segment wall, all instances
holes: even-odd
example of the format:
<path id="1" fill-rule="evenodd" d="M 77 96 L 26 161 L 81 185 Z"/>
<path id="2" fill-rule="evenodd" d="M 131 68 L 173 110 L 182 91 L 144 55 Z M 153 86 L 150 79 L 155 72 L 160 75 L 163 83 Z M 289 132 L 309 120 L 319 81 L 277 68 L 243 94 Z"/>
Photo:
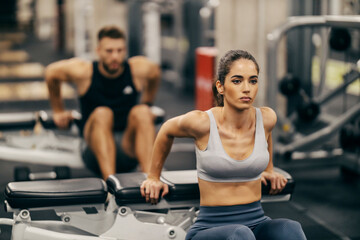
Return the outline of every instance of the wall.
<path id="1" fill-rule="evenodd" d="M 256 105 L 260 106 L 265 105 L 266 89 L 266 35 L 279 25 L 286 21 L 288 14 L 288 1 L 280 0 L 221 0 L 219 5 L 216 10 L 215 15 L 215 19 L 216 39 L 215 44 L 219 51 L 219 56 L 221 56 L 231 49 L 243 49 L 252 53 L 259 63 L 261 71 L 260 76 L 260 86 L 256 102 Z M 283 74 L 285 70 L 285 60 L 284 62 L 285 51 L 284 44 L 281 44 L 279 52 L 279 74 Z"/>
<path id="2" fill-rule="evenodd" d="M 88 59 L 92 59 L 96 58 L 97 34 L 100 28 L 106 25 L 116 25 L 123 29 L 127 33 L 127 8 L 125 3 L 117 0 L 66 0 L 65 8 L 66 7 L 65 15 L 66 27 L 66 44 L 65 48 L 68 53 L 72 53 L 76 56 Z"/>

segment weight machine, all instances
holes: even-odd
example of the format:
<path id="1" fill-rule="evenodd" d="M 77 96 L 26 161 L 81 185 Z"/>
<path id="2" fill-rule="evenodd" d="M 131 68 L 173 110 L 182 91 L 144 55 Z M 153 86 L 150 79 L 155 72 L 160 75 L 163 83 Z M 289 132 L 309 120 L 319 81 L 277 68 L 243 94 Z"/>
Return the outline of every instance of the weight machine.
<path id="1" fill-rule="evenodd" d="M 276 142 L 274 145 L 274 153 L 278 154 L 286 159 L 291 159 L 294 152 L 301 151 L 318 146 L 322 144 L 333 136 L 338 133 L 343 126 L 355 119 L 360 115 L 360 103 L 357 103 L 337 118 L 331 117 L 331 121 L 324 113 L 320 114 L 322 105 L 330 101 L 333 97 L 346 90 L 347 86 L 359 78 L 359 70 L 354 68 L 344 76 L 344 83 L 340 86 L 333 90 L 316 98 L 311 98 L 305 94 L 297 80 L 293 78 L 284 79 L 280 85 L 280 91 L 287 90 L 289 94 L 299 94 L 305 105 L 295 112 L 286 117 L 278 113 L 278 124 L 276 129 L 273 134 Z M 329 27 L 333 29 L 341 29 L 345 28 L 356 29 L 360 28 L 360 16 L 303 16 L 301 17 L 290 17 L 287 22 L 274 30 L 267 37 L 268 44 L 267 55 L 267 66 L 268 88 L 267 101 L 270 107 L 277 110 L 278 83 L 277 62 L 277 55 L 280 39 L 292 29 L 308 27 Z M 307 135 L 299 133 L 294 125 L 294 119 L 301 119 L 310 122 L 316 119 L 320 119 L 328 124 L 326 126 Z M 336 155 L 343 154 L 343 151 L 327 151 L 324 157 L 328 157 Z M 339 47 L 339 50 L 345 50 L 343 44 L 335 41 L 335 47 Z M 283 143 L 279 140 L 286 134 L 287 142 Z M 303 154 L 304 158 L 310 159 L 312 154 Z M 334 46 L 334 42 L 330 42 L 330 45 Z"/>

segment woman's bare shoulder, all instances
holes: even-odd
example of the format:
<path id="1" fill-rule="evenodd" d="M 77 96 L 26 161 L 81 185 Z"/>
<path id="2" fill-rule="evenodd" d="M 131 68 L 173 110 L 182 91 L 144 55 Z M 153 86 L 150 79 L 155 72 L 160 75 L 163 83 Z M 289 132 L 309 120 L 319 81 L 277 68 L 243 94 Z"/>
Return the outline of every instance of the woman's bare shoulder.
<path id="1" fill-rule="evenodd" d="M 276 124 L 277 120 L 277 116 L 275 111 L 269 107 L 260 107 L 263 118 L 264 127 L 269 130 L 271 131 L 274 127 Z"/>
<path id="2" fill-rule="evenodd" d="M 207 117 L 207 113 L 202 111 L 196 110 L 194 110 L 173 118 L 168 121 L 169 122 L 167 125 L 175 132 L 177 137 L 177 135 L 184 137 L 193 137 L 197 139 L 205 134 L 209 131 L 209 118 Z"/>
<path id="3" fill-rule="evenodd" d="M 196 131 L 202 132 L 208 130 L 209 128 L 209 118 L 207 113 L 203 111 L 197 110 L 193 110 L 183 115 L 179 122 L 179 123 L 181 126 L 190 128 Z"/>

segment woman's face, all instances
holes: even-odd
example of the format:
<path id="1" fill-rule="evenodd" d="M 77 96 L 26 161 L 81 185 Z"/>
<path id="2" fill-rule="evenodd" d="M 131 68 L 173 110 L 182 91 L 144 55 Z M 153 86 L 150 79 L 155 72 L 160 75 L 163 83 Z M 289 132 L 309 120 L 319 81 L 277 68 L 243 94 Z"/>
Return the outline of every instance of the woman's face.
<path id="1" fill-rule="evenodd" d="M 218 89 L 219 93 L 223 94 L 224 98 L 224 105 L 227 104 L 241 110 L 250 108 L 256 97 L 258 89 L 258 72 L 255 65 L 252 60 L 244 59 L 239 59 L 232 63 L 230 70 L 225 79 L 224 85 L 221 85 L 219 81 Z"/>

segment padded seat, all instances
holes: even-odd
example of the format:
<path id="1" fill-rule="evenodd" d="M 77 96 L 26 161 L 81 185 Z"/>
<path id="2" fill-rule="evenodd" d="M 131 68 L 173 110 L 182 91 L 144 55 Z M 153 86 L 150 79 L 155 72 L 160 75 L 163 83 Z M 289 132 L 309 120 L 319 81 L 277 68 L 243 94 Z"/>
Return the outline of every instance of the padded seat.
<path id="1" fill-rule="evenodd" d="M 168 201 L 199 200 L 199 190 L 196 170 L 186 170 L 184 171 L 162 171 L 161 180 L 169 185 L 169 193 L 163 197 Z M 107 183 L 110 192 L 115 195 L 116 201 L 118 205 L 124 205 L 138 203 L 145 203 L 145 198 L 141 196 L 140 189 L 141 184 L 146 178 L 146 174 L 138 172 L 134 173 L 126 173 L 113 175 L 108 178 Z M 277 194 L 277 196 L 282 195 L 292 194 L 295 186 L 294 180 L 288 174 L 288 181 L 286 186 L 281 193 Z M 270 183 L 266 186 L 262 185 L 262 195 L 269 195 Z"/>
<path id="2" fill-rule="evenodd" d="M 146 178 L 146 174 L 141 172 L 134 172 L 132 173 L 126 173 L 116 174 L 109 176 L 106 182 L 108 187 L 109 192 L 115 196 L 116 201 L 118 205 L 123 205 L 137 203 L 146 203 L 145 198 L 142 197 L 140 191 L 140 187 L 142 183 Z"/>
<path id="3" fill-rule="evenodd" d="M 115 197 L 118 205 L 124 205 L 138 203 L 146 203 L 145 198 L 141 196 L 140 189 L 141 184 L 146 178 L 146 174 L 139 172 L 129 173 L 116 174 L 111 176 L 107 179 L 107 183 L 109 190 Z M 169 193 L 163 197 L 168 201 L 199 200 L 199 187 L 198 189 L 196 170 L 186 170 L 184 171 L 163 171 L 161 176 L 161 180 L 169 185 Z"/>
<path id="4" fill-rule="evenodd" d="M 107 197 L 107 187 L 104 181 L 99 178 L 80 178 L 78 179 L 55 180 L 37 181 L 15 182 L 8 183 L 5 189 L 5 199 L 11 208 L 19 208 L 23 209 L 28 208 L 49 207 L 54 206 L 63 206 L 83 204 L 100 204 L 104 203 Z"/>

